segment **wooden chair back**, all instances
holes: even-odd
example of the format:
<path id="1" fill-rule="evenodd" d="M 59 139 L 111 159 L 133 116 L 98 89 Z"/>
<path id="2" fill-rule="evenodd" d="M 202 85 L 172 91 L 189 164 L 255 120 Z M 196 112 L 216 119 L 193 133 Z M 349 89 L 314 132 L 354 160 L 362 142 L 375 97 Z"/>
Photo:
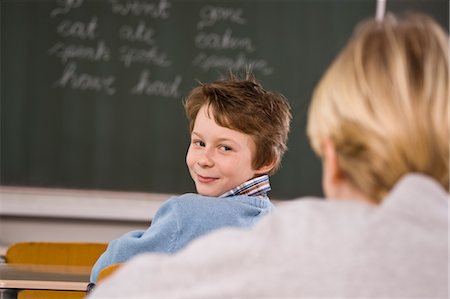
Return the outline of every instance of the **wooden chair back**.
<path id="1" fill-rule="evenodd" d="M 5 263 L 18 264 L 60 265 L 63 266 L 79 266 L 92 267 L 100 256 L 107 248 L 107 243 L 92 243 L 70 242 L 24 242 L 11 245 L 6 252 Z M 70 291 L 34 290 L 21 290 L 16 297 L 19 299 L 81 299 L 86 296 L 86 292 Z"/>
<path id="2" fill-rule="evenodd" d="M 102 253 L 106 250 L 107 244 L 103 243 L 99 243 L 55 242 L 24 242 L 22 243 L 15 243 L 8 248 L 5 259 L 6 263 L 29 264 L 61 265 L 70 266 L 93 266 Z"/>
<path id="3" fill-rule="evenodd" d="M 98 276 L 97 280 L 97 284 L 102 282 L 102 281 L 108 277 L 120 267 L 124 264 L 119 263 L 117 264 L 113 264 L 108 266 L 101 270 Z"/>

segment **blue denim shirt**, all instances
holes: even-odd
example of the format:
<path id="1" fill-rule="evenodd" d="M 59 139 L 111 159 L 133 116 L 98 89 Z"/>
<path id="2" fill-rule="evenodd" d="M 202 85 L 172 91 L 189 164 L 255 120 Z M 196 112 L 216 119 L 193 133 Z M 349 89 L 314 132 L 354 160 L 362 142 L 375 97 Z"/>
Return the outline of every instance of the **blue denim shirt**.
<path id="1" fill-rule="evenodd" d="M 123 263 L 133 256 L 146 252 L 155 252 L 172 254 L 181 249 L 192 240 L 213 230 L 225 227 L 238 227 L 247 228 L 252 226 L 262 217 L 271 211 L 274 207 L 267 196 L 252 196 L 240 195 L 221 198 L 213 197 L 207 197 L 197 194 L 188 193 L 181 196 L 171 198 L 164 202 L 153 218 L 151 226 L 146 230 L 132 231 L 111 242 L 94 266 L 91 273 L 91 282 L 96 282 L 99 273 L 104 267 L 116 263 Z"/>

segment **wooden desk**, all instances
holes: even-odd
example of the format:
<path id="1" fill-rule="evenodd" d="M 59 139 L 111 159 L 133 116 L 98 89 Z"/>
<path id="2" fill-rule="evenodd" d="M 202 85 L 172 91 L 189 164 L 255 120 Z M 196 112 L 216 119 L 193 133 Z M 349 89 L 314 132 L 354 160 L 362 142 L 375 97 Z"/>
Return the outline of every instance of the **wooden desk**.
<path id="1" fill-rule="evenodd" d="M 89 281 L 91 267 L 67 266 L 30 265 L 8 264 L 0 264 L 0 298 L 15 298 L 19 290 L 31 289 L 34 290 L 55 290 L 78 291 L 85 291 Z"/>

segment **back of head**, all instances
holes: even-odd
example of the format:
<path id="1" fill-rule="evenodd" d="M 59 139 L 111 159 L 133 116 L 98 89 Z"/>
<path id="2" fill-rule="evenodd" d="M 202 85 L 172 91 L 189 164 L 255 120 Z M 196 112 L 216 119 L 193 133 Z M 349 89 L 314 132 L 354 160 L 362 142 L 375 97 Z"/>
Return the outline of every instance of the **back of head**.
<path id="1" fill-rule="evenodd" d="M 275 161 L 274 166 L 270 172 L 271 175 L 278 169 L 283 155 L 287 149 L 287 144 L 291 118 L 290 106 L 286 98 L 278 93 L 266 90 L 255 79 L 251 74 L 247 74 L 245 79 L 241 79 L 230 73 L 228 79 L 203 84 L 193 89 L 186 99 L 185 104 L 185 110 L 190 123 L 190 131 L 194 127 L 196 116 L 202 106 L 207 105 L 211 114 L 218 125 L 250 135 L 256 144 L 256 151 L 252 166 L 256 169 Z"/>
<path id="2" fill-rule="evenodd" d="M 411 14 L 400 19 L 388 14 L 383 21 L 368 20 L 358 26 L 351 40 L 330 67 L 315 90 L 309 112 L 308 127 L 308 135 L 316 154 L 322 155 L 321 141 L 328 138 L 335 144 L 339 165 L 355 187 L 375 201 L 380 201 L 403 175 L 414 172 L 429 175 L 438 181 L 445 189 L 449 189 L 449 111 L 448 36 L 435 21 L 425 15 Z"/>

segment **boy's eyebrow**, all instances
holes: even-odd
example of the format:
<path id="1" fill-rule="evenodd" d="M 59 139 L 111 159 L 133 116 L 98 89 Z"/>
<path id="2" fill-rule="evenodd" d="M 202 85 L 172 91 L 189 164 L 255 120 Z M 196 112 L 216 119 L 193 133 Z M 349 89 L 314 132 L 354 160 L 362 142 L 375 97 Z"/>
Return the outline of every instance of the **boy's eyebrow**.
<path id="1" fill-rule="evenodd" d="M 217 142 L 231 142 L 235 144 L 237 144 L 237 142 L 232 139 L 228 138 L 218 138 L 214 140 Z M 194 131 L 193 130 L 191 134 L 194 135 L 198 136 L 198 137 L 203 139 L 203 136 L 199 133 Z"/>
<path id="2" fill-rule="evenodd" d="M 232 139 L 226 138 L 218 138 L 217 141 L 220 142 L 229 142 L 238 144 L 236 143 L 238 142 L 236 142 Z"/>
<path id="3" fill-rule="evenodd" d="M 201 138 L 204 137 L 202 135 L 194 131 L 193 132 L 192 130 L 191 135 L 196 135 Z"/>

